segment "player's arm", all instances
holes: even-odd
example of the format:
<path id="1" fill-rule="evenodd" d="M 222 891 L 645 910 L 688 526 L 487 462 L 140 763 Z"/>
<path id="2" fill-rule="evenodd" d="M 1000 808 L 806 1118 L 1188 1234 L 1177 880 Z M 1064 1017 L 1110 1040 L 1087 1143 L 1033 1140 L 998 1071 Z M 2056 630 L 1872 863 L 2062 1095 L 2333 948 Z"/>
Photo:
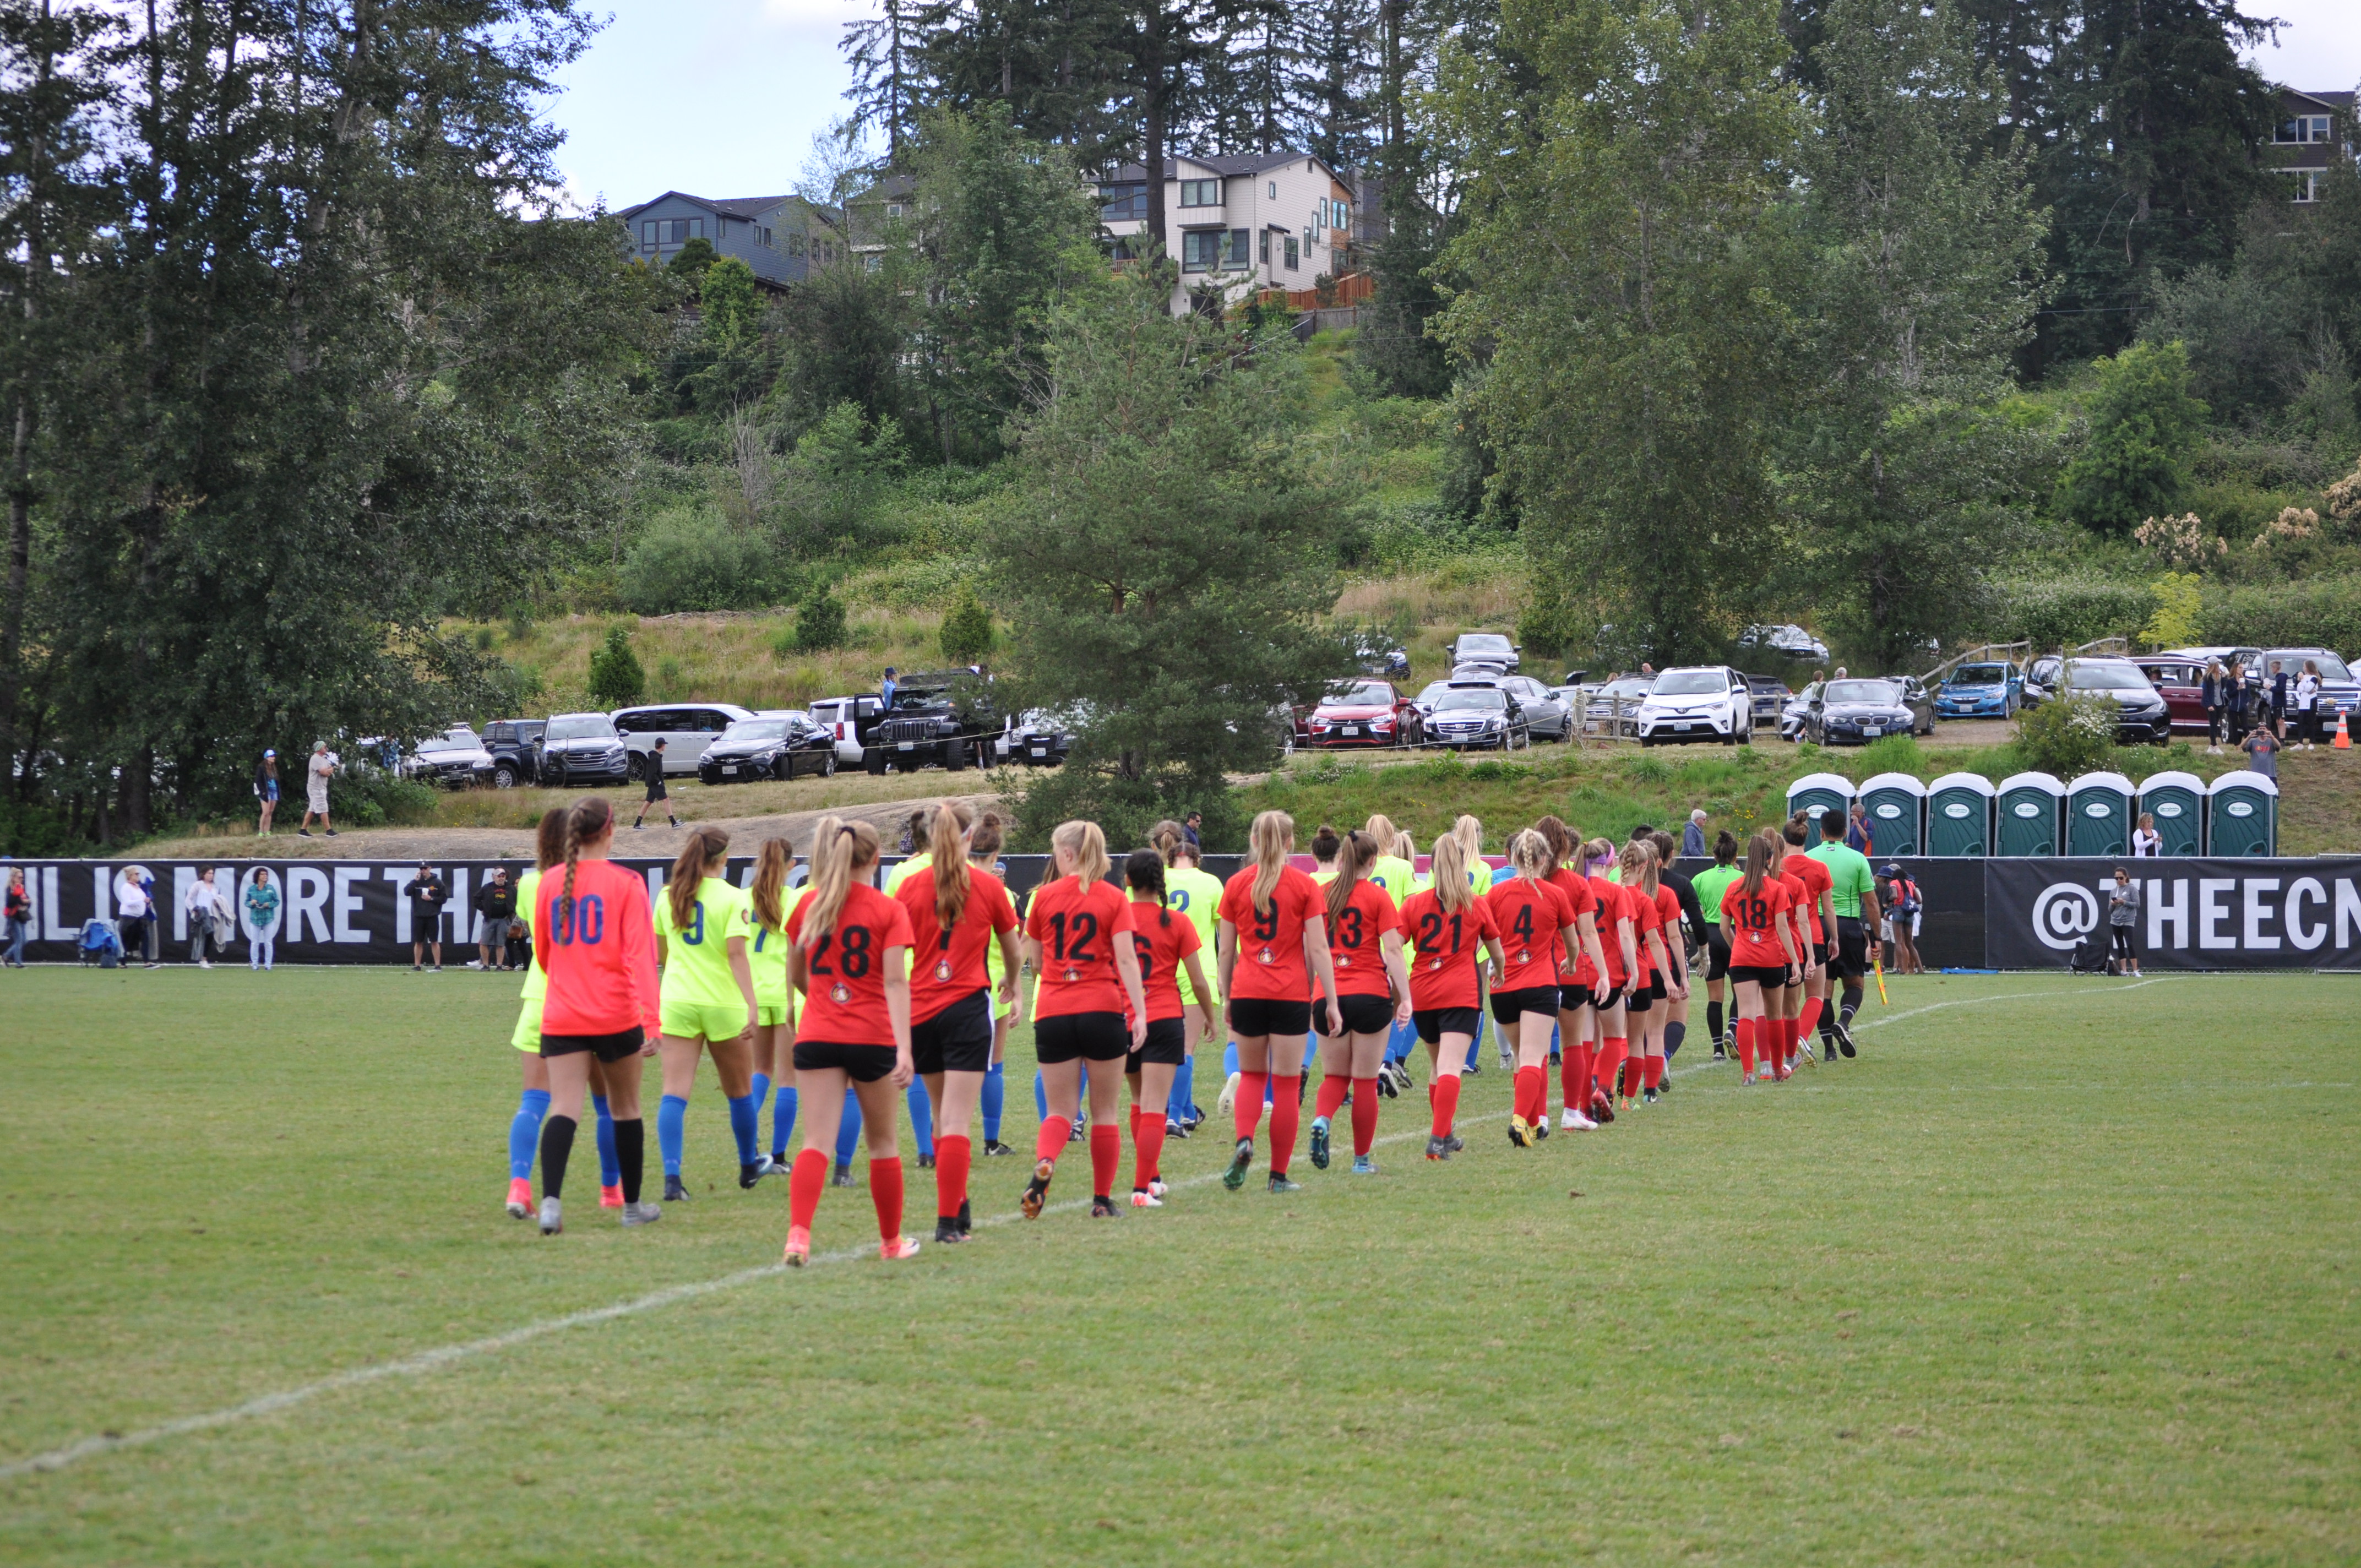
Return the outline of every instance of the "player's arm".
<path id="1" fill-rule="evenodd" d="M 884 948 L 882 985 L 894 1040 L 895 1061 L 889 1079 L 896 1090 L 906 1088 L 915 1075 L 910 1034 L 910 1000 L 908 972 L 910 948 L 906 944 L 895 944 Z"/>
<path id="2" fill-rule="evenodd" d="M 1137 952 L 1128 931 L 1110 933 L 1116 969 L 1130 1003 L 1132 1018 L 1130 1032 L 1133 1048 L 1137 1049 L 1145 1044 L 1147 1026 L 1146 1006 Z"/>
<path id="3" fill-rule="evenodd" d="M 1340 1021 L 1340 1014 L 1334 1000 L 1336 993 L 1333 957 L 1328 944 L 1324 917 L 1316 913 L 1303 922 L 1302 938 L 1307 962 L 1316 981 L 1323 992 L 1317 1004 L 1323 1009 L 1330 1026 L 1323 1034 L 1334 1035 Z"/>
<path id="4" fill-rule="evenodd" d="M 1381 935 L 1380 945 L 1383 960 L 1393 992 L 1395 1005 L 1394 1018 L 1397 1025 L 1409 1023 L 1411 1010 L 1411 994 L 1404 945 L 1399 929 L 1389 929 Z"/>
<path id="5" fill-rule="evenodd" d="M 747 941 L 742 935 L 732 935 L 728 939 L 726 948 L 730 968 L 746 1006 L 749 1033 L 754 1027 L 759 1014 L 754 994 Z"/>
<path id="6" fill-rule="evenodd" d="M 1184 956 L 1182 962 L 1194 995 L 1198 1000 L 1195 1011 L 1202 1016 L 1202 1041 L 1207 1044 L 1212 1043 L 1215 1031 L 1213 1010 L 1204 1001 L 1212 992 L 1202 964 L 1200 948 L 1191 948 Z"/>

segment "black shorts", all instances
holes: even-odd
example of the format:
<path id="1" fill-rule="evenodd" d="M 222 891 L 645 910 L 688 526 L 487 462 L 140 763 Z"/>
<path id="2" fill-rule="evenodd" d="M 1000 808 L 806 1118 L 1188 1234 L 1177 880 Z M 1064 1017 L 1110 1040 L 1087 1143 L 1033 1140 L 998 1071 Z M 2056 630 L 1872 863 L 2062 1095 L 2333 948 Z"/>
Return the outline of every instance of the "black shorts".
<path id="1" fill-rule="evenodd" d="M 983 1073 L 989 1069 L 994 1030 L 989 991 L 980 990 L 949 1005 L 926 1021 L 913 1023 L 910 1030 L 915 1070 L 922 1076 L 950 1071 Z"/>
<path id="2" fill-rule="evenodd" d="M 1656 994 L 1653 981 L 1636 981 L 1627 988 L 1624 1000 L 1627 1012 L 1631 1014 L 1643 1014 L 1654 1005 Z"/>
<path id="3" fill-rule="evenodd" d="M 1730 979 L 1738 983 L 1752 982 L 1773 990 L 1783 988 L 1787 984 L 1788 968 L 1784 965 L 1766 965 L 1763 966 L 1733 966 L 1730 971 Z"/>
<path id="4" fill-rule="evenodd" d="M 1185 1017 L 1149 1021 L 1145 1041 L 1140 1049 L 1127 1053 L 1126 1067 L 1126 1074 L 1137 1073 L 1145 1063 L 1179 1067 L 1186 1058 L 1187 1026 Z"/>
<path id="5" fill-rule="evenodd" d="M 1608 1011 L 1623 1004 L 1627 998 L 1627 987 L 1622 984 L 1616 984 L 1609 987 L 1603 1003 L 1598 1003 L 1599 1011 Z"/>
<path id="6" fill-rule="evenodd" d="M 1494 1022 L 1503 1025 L 1517 1023 L 1523 1014 L 1532 1013 L 1548 1014 L 1554 1018 L 1558 1010 L 1560 992 L 1556 986 L 1535 986 L 1510 992 L 1495 992 L 1490 998 L 1490 1009 Z"/>
<path id="7" fill-rule="evenodd" d="M 1477 1031 L 1481 1015 L 1478 1007 L 1468 1006 L 1414 1011 L 1413 1023 L 1420 1039 L 1430 1046 L 1439 1045 L 1444 1034 L 1461 1034 L 1472 1036 Z"/>
<path id="8" fill-rule="evenodd" d="M 1717 927 L 1714 934 L 1709 937 L 1707 944 L 1708 971 L 1706 978 L 1710 981 L 1725 979 L 1730 970 L 1730 950 L 1728 943 Z"/>
<path id="9" fill-rule="evenodd" d="M 840 1068 L 853 1082 L 871 1083 L 886 1077 L 894 1069 L 895 1055 L 894 1047 L 798 1040 L 794 1047 L 793 1064 L 797 1072 Z"/>
<path id="10" fill-rule="evenodd" d="M 1391 1027 L 1394 1007 L 1389 997 L 1366 994 L 1347 994 L 1334 1000 L 1341 1027 L 1338 1035 L 1328 1037 L 1334 1038 L 1348 1035 L 1367 1035 L 1387 1033 Z"/>
<path id="11" fill-rule="evenodd" d="M 1825 969 L 1828 962 L 1829 951 L 1828 944 L 1824 941 L 1817 941 L 1812 946 L 1812 956 L 1814 963 Z"/>
<path id="12" fill-rule="evenodd" d="M 667 791 L 662 770 L 662 759 L 651 757 L 644 797 L 646 802 L 651 803 L 667 798 Z"/>
<path id="13" fill-rule="evenodd" d="M 1831 973 L 1839 977 L 1862 978 L 1868 975 L 1867 939 L 1861 917 L 1838 916 L 1838 938 L 1829 968 Z"/>
<path id="14" fill-rule="evenodd" d="M 1081 1058 L 1096 1061 L 1122 1059 L 1128 1057 L 1130 1034 L 1121 1013 L 1094 1012 L 1056 1015 L 1035 1022 L 1036 1061 L 1041 1064 L 1063 1063 Z"/>
<path id="15" fill-rule="evenodd" d="M 541 1036 L 540 1054 L 545 1058 L 583 1052 L 594 1054 L 602 1064 L 620 1061 L 642 1051 L 645 1044 L 645 1034 L 642 1027 L 635 1025 L 628 1029 L 608 1035 L 557 1035 L 544 1032 Z"/>
<path id="16" fill-rule="evenodd" d="M 1267 998 L 1232 997 L 1229 1003 L 1230 1028 L 1234 1037 L 1302 1036 L 1312 1032 L 1312 1005 L 1310 1002 Z"/>

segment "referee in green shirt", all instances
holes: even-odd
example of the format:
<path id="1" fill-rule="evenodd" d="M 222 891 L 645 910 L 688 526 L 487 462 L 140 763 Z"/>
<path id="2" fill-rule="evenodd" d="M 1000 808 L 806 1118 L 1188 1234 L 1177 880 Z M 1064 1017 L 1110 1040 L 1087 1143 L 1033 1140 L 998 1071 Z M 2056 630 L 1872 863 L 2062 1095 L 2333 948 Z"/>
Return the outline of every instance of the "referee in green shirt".
<path id="1" fill-rule="evenodd" d="M 1835 1043 L 1848 1059 L 1857 1054 L 1849 1026 L 1863 1000 L 1863 981 L 1868 973 L 1867 932 L 1874 929 L 1879 917 L 1873 873 L 1867 859 L 1844 842 L 1847 825 L 1844 810 L 1831 806 L 1820 816 L 1822 842 L 1809 853 L 1826 866 L 1832 879 L 1830 893 L 1838 930 L 1828 969 L 1842 980 L 1841 1003 L 1832 1025 Z M 1822 1014 L 1825 1040 L 1830 1025 L 1826 1012 Z"/>

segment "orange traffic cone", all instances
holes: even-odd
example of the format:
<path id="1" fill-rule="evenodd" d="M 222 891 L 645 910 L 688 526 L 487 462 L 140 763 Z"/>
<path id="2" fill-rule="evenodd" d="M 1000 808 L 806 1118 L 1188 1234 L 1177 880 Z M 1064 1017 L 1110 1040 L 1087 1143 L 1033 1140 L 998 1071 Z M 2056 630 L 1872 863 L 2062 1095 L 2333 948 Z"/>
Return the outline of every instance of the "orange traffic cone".
<path id="1" fill-rule="evenodd" d="M 2352 749 L 2353 743 L 2349 736 L 2347 716 L 2340 711 L 2337 732 L 2332 745 L 2333 749 Z"/>

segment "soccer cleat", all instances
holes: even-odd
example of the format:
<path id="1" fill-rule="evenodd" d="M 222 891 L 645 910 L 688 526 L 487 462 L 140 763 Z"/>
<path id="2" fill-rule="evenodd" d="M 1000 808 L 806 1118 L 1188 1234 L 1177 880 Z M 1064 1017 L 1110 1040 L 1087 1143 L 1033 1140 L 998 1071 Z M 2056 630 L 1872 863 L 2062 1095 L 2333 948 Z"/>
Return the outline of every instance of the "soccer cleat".
<path id="1" fill-rule="evenodd" d="M 1167 1184 L 1159 1178 L 1151 1179 L 1145 1190 L 1152 1195 L 1160 1199 L 1168 1194 L 1170 1190 Z"/>
<path id="2" fill-rule="evenodd" d="M 1447 1139 L 1430 1135 L 1425 1147 L 1425 1157 L 1432 1161 L 1444 1160 L 1450 1157 L 1452 1152 Z"/>
<path id="3" fill-rule="evenodd" d="M 1568 1107 L 1561 1124 L 1565 1130 L 1577 1130 L 1582 1131 L 1596 1130 L 1598 1124 L 1586 1115 Z"/>
<path id="4" fill-rule="evenodd" d="M 887 1262 L 917 1257 L 920 1250 L 920 1244 L 912 1237 L 902 1236 L 880 1244 L 880 1257 Z"/>
<path id="5" fill-rule="evenodd" d="M 921 1154 L 917 1160 L 917 1168 L 928 1169 L 936 1168 L 936 1156 L 929 1154 Z"/>
<path id="6" fill-rule="evenodd" d="M 1642 1097 L 1642 1102 L 1646 1104 L 1653 1104 L 1658 1097 L 1656 1089 L 1644 1089 Z"/>
<path id="7" fill-rule="evenodd" d="M 1504 1070 L 1514 1071 L 1516 1065 L 1516 1058 L 1514 1049 L 1504 1042 L 1499 1046 L 1499 1054 L 1500 1064 Z"/>
<path id="8" fill-rule="evenodd" d="M 1299 1192 L 1303 1190 L 1301 1185 L 1292 1181 L 1284 1173 L 1271 1172 L 1268 1179 L 1268 1191 L 1272 1194 Z"/>
<path id="9" fill-rule="evenodd" d="M 1038 1219 L 1043 1209 L 1045 1197 L 1055 1170 L 1054 1161 L 1043 1159 L 1037 1162 L 1032 1178 L 1020 1199 L 1020 1212 L 1027 1220 Z"/>
<path id="10" fill-rule="evenodd" d="M 971 1201 L 963 1196 L 957 1216 L 957 1223 L 962 1238 L 966 1239 L 972 1232 Z"/>
<path id="11" fill-rule="evenodd" d="M 1614 1107 L 1609 1096 L 1602 1092 L 1594 1094 L 1588 1115 L 1597 1124 L 1603 1125 L 1612 1123 L 1615 1118 Z"/>
<path id="12" fill-rule="evenodd" d="M 1086 1136 L 1086 1128 L 1084 1121 L 1078 1116 L 1071 1124 L 1069 1140 L 1070 1144 L 1082 1142 Z"/>
<path id="13" fill-rule="evenodd" d="M 544 1197 L 539 1212 L 540 1232 L 544 1235 L 554 1235 L 561 1234 L 563 1230 L 562 1207 L 561 1201 L 555 1197 Z"/>
<path id="14" fill-rule="evenodd" d="M 1398 1098 L 1401 1085 L 1399 1076 L 1399 1069 L 1389 1062 L 1381 1068 L 1377 1079 L 1378 1091 L 1383 1098 Z"/>
<path id="15" fill-rule="evenodd" d="M 1221 1179 L 1225 1188 L 1235 1191 L 1241 1188 L 1253 1158 L 1255 1146 L 1252 1138 L 1241 1138 L 1235 1145 L 1231 1161 L 1223 1173 Z"/>
<path id="16" fill-rule="evenodd" d="M 847 1164 L 836 1166 L 831 1179 L 831 1185 L 838 1188 L 851 1188 L 855 1185 L 851 1166 Z"/>
<path id="17" fill-rule="evenodd" d="M 1712 1059 L 1719 1060 L 1727 1060 L 1727 1054 L 1722 1044 L 1719 1040 L 1716 1040 L 1712 1051 Z"/>
<path id="18" fill-rule="evenodd" d="M 506 1201 L 506 1212 L 511 1217 L 522 1220 L 532 1212 L 532 1191 L 530 1180 L 523 1179 L 512 1179 Z"/>
<path id="19" fill-rule="evenodd" d="M 599 1206 L 604 1209 L 620 1209 L 624 1202 L 620 1186 L 617 1184 L 602 1185 L 600 1190 Z"/>
<path id="20" fill-rule="evenodd" d="M 1092 1219 L 1106 1219 L 1118 1217 L 1118 1212 L 1111 1198 L 1094 1195 L 1092 1202 L 1091 1214 Z"/>
<path id="21" fill-rule="evenodd" d="M 1013 1155 L 1016 1151 L 1013 1146 L 997 1140 L 987 1140 L 983 1152 L 986 1157 L 1000 1157 Z"/>
<path id="22" fill-rule="evenodd" d="M 1741 1086 L 1752 1086 L 1757 1081 L 1755 1074 L 1749 1072 L 1741 1074 Z"/>
<path id="23" fill-rule="evenodd" d="M 1315 1168 L 1323 1170 L 1329 1168 L 1330 1160 L 1331 1127 L 1329 1117 L 1315 1117 L 1312 1124 L 1310 1156 Z"/>
<path id="24" fill-rule="evenodd" d="M 1165 1124 L 1165 1133 L 1168 1139 L 1185 1139 L 1188 1135 L 1186 1124 L 1180 1121 L 1168 1118 Z"/>
<path id="25" fill-rule="evenodd" d="M 1855 1043 L 1845 1022 L 1840 1019 L 1836 1025 L 1836 1036 L 1839 1048 L 1845 1058 L 1853 1058 L 1856 1055 Z"/>
<path id="26" fill-rule="evenodd" d="M 1511 1114 L 1508 1126 L 1508 1137 L 1513 1147 L 1523 1149 L 1531 1147 L 1531 1136 L 1529 1125 L 1522 1117 Z"/>
<path id="27" fill-rule="evenodd" d="M 664 1202 L 682 1202 L 690 1201 L 690 1193 L 678 1175 L 668 1174 L 665 1178 L 664 1198 Z"/>
<path id="28" fill-rule="evenodd" d="M 1538 1142 L 1550 1136 L 1551 1125 L 1546 1116 L 1545 1105 L 1542 1119 L 1531 1124 L 1532 1136 Z"/>
<path id="29" fill-rule="evenodd" d="M 1237 1094 L 1242 1081 L 1242 1072 L 1234 1071 L 1228 1074 L 1224 1086 L 1217 1098 L 1216 1111 L 1225 1113 L 1234 1110 Z"/>
<path id="30" fill-rule="evenodd" d="M 1450 1153 L 1454 1154 L 1463 1151 L 1466 1146 L 1464 1140 L 1455 1134 L 1445 1135 L 1444 1141 Z"/>
<path id="31" fill-rule="evenodd" d="M 968 1241 L 968 1236 L 960 1227 L 960 1223 L 957 1218 L 938 1218 L 933 1239 L 939 1245 L 955 1245 Z"/>
<path id="32" fill-rule="evenodd" d="M 621 1212 L 620 1223 L 626 1227 L 634 1227 L 655 1223 L 663 1217 L 660 1205 L 643 1201 L 636 1203 L 626 1202 Z"/>
<path id="33" fill-rule="evenodd" d="M 1161 1200 L 1145 1189 L 1133 1190 L 1130 1199 L 1132 1206 L 1136 1208 L 1150 1208 L 1163 1206 Z"/>
<path id="34" fill-rule="evenodd" d="M 1374 1175 L 1378 1173 L 1378 1168 L 1371 1157 L 1364 1155 L 1355 1157 L 1351 1168 L 1352 1174 L 1364 1175 Z"/>
<path id="35" fill-rule="evenodd" d="M 1812 1044 L 1809 1038 L 1800 1038 L 1798 1042 L 1797 1056 L 1800 1062 L 1806 1064 L 1812 1064 L 1817 1062 Z"/>
<path id="36" fill-rule="evenodd" d="M 758 1155 L 752 1163 L 741 1164 L 740 1177 L 741 1190 L 750 1190 L 758 1185 L 763 1177 L 773 1173 L 774 1167 L 768 1156 Z"/>
<path id="37" fill-rule="evenodd" d="M 1620 1113 L 1628 1114 L 1634 1109 L 1634 1102 L 1632 1097 L 1627 1094 L 1622 1096 L 1618 1109 Z"/>

